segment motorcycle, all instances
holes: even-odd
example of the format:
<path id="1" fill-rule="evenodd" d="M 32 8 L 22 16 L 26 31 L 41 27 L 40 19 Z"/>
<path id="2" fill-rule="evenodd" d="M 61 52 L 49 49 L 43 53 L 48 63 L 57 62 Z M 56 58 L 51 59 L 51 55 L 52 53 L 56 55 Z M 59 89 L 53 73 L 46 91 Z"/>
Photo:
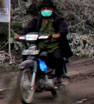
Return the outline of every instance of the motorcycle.
<path id="1" fill-rule="evenodd" d="M 57 96 L 58 92 L 57 91 L 57 87 L 55 81 L 56 81 L 56 77 L 53 69 L 49 68 L 46 64 L 44 60 L 41 59 L 41 57 L 47 57 L 47 52 L 42 52 L 38 49 L 38 45 L 37 43 L 41 40 L 45 40 L 49 39 L 49 35 L 47 34 L 30 33 L 28 33 L 28 34 L 20 36 L 19 39 L 21 41 L 23 41 L 27 43 L 28 48 L 23 50 L 22 52 L 22 56 L 26 57 L 25 58 L 25 60 L 19 64 L 19 71 L 20 71 L 17 79 L 17 83 L 18 91 L 20 98 L 21 102 L 24 104 L 31 104 L 33 100 L 34 94 L 34 93 L 38 91 L 37 90 L 41 92 L 42 91 L 50 91 L 53 96 Z M 65 65 L 65 71 L 66 69 L 66 63 Z M 41 74 L 38 74 L 40 70 Z"/>

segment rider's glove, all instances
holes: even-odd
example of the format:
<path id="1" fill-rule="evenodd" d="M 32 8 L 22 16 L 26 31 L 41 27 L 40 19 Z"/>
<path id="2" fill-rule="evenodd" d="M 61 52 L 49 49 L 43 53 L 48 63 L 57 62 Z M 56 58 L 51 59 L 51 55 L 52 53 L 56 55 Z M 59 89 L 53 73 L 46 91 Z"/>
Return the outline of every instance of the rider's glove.
<path id="1" fill-rule="evenodd" d="M 15 41 L 16 40 L 18 39 L 20 35 L 18 34 L 17 33 L 14 37 Z"/>
<path id="2" fill-rule="evenodd" d="M 52 37 L 54 39 L 56 39 L 60 37 L 60 34 L 53 34 Z"/>

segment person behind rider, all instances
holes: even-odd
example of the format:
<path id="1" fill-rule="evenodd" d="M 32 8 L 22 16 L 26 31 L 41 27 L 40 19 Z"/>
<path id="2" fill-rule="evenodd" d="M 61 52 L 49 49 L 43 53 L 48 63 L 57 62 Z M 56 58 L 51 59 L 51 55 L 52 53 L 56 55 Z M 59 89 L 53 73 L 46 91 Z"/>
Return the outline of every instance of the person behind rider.
<path id="1" fill-rule="evenodd" d="M 39 7 L 40 9 L 40 15 L 35 17 L 29 22 L 27 26 L 25 26 L 19 34 L 14 36 L 15 39 L 18 39 L 20 35 L 24 35 L 30 32 L 36 32 L 44 34 L 46 33 L 50 35 L 51 38 L 47 41 L 48 40 L 42 41 L 39 43 L 39 48 L 42 50 L 46 50 L 48 53 L 47 60 L 47 64 L 52 67 L 56 70 L 56 75 L 58 80 L 61 80 L 61 75 L 65 75 L 65 72 L 63 66 L 64 68 L 63 63 L 63 58 L 66 58 L 67 59 L 72 56 L 72 52 L 67 39 L 68 29 L 68 27 L 63 17 L 58 14 L 55 12 L 56 8 L 51 0 L 43 0 Z"/>

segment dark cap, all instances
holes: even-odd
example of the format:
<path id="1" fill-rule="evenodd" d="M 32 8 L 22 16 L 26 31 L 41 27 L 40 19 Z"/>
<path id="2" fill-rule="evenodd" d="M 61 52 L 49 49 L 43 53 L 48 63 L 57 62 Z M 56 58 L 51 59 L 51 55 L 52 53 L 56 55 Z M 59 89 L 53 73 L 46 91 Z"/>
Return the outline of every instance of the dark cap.
<path id="1" fill-rule="evenodd" d="M 39 7 L 39 9 L 43 8 L 44 7 L 50 7 L 54 9 L 56 8 L 53 3 L 52 0 L 43 0 Z"/>

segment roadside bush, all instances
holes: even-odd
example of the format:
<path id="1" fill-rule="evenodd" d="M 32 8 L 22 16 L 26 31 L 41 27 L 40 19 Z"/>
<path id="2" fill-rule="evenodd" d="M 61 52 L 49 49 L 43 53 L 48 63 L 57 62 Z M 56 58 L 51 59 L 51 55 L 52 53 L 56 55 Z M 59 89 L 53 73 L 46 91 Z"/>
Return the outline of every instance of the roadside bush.
<path id="1" fill-rule="evenodd" d="M 8 23 L 4 23 L 0 22 L 0 46 L 3 42 L 7 41 L 9 29 L 8 27 Z"/>
<path id="2" fill-rule="evenodd" d="M 87 34 L 93 34 L 94 32 L 94 18 L 93 20 L 94 14 L 93 10 L 94 8 L 94 0 L 54 0 L 56 4 L 58 9 L 60 12 L 65 18 L 68 24 L 69 24 L 69 28 L 70 32 L 76 33 Z"/>
<path id="3" fill-rule="evenodd" d="M 20 23 L 16 22 L 13 24 L 12 25 L 12 29 L 16 32 L 14 33 L 18 33 L 23 27 L 24 26 Z"/>
<path id="4" fill-rule="evenodd" d="M 57 8 L 57 12 L 58 12 L 65 17 L 66 20 L 69 26 L 69 31 L 73 33 L 89 34 L 93 34 L 94 32 L 94 18 L 93 20 L 94 14 L 93 10 L 94 8 L 94 0 L 53 0 L 53 1 Z M 37 15 L 38 11 L 38 9 L 37 9 L 41 1 L 42 0 L 36 0 L 32 1 L 34 0 L 30 1 L 32 2 L 32 4 L 28 10 L 28 12 L 32 14 L 33 15 Z"/>

